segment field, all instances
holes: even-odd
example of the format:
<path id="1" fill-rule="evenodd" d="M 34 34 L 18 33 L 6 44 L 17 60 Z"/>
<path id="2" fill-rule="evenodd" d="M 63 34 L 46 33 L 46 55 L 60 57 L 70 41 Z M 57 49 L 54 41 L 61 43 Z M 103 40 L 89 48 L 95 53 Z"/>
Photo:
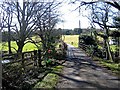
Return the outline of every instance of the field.
<path id="1" fill-rule="evenodd" d="M 78 39 L 79 35 L 66 35 L 62 36 L 62 38 L 64 41 L 65 42 L 72 45 L 76 47 L 78 47 Z M 32 51 L 37 49 L 37 48 L 34 44 L 30 43 L 29 43 L 25 44 L 25 46 L 23 48 L 23 52 L 28 51 Z M 0 49 L 4 51 L 8 51 L 8 43 L 6 42 L 2 42 L 2 44 L 0 44 Z M 11 41 L 12 52 L 16 52 L 17 48 L 18 49 L 17 45 L 15 41 Z M 16 50 L 15 51 L 15 49 L 16 49 Z"/>
<path id="2" fill-rule="evenodd" d="M 23 48 L 23 52 L 28 51 L 38 50 L 37 49 L 37 48 L 34 44 L 30 43 L 26 43 L 28 44 L 25 44 Z M 16 52 L 17 48 L 18 49 L 17 45 L 15 41 L 13 41 L 11 42 L 12 52 Z M 4 51 L 8 51 L 8 43 L 7 42 L 3 42 L 2 47 L 0 47 L 0 49 L 2 49 Z M 15 51 L 15 49 L 16 49 L 16 50 Z"/>
<path id="3" fill-rule="evenodd" d="M 62 37 L 62 41 L 63 39 L 64 41 L 65 42 L 72 45 L 76 47 L 78 47 L 78 44 L 79 40 L 78 42 L 79 35 L 63 35 Z M 111 51 L 115 52 L 118 47 L 115 46 L 117 45 L 110 45 Z M 103 39 L 99 37 L 98 38 L 99 41 L 103 41 Z M 102 48 L 100 45 L 99 48 Z"/>
<path id="4" fill-rule="evenodd" d="M 73 46 L 78 47 L 78 37 L 79 37 L 79 35 L 64 35 L 62 36 L 62 39 L 65 42 L 74 46 Z M 32 51 L 32 50 L 36 50 L 38 48 L 35 45 L 31 43 L 28 43 L 23 47 L 23 52 L 25 52 L 25 51 Z M 8 45 L 7 42 L 3 42 L 3 44 L 2 45 L 0 44 L 0 50 L 2 49 L 3 51 L 8 51 Z M 12 50 L 13 52 L 15 52 L 15 49 L 19 48 L 17 47 L 16 42 L 14 41 L 11 42 Z M 110 47 L 112 51 L 115 52 L 116 49 L 116 45 L 112 45 Z M 98 39 L 101 41 L 102 40 L 100 37 Z M 13 47 L 15 47 L 13 48 Z M 14 49 L 14 48 L 16 48 Z"/>
<path id="5" fill-rule="evenodd" d="M 23 48 L 23 52 L 37 50 L 38 49 L 36 45 L 32 43 L 28 42 L 30 43 L 25 44 Z M 2 42 L 2 45 L 0 42 L 0 50 L 4 51 L 8 51 L 8 43 L 6 42 Z M 16 52 L 17 48 L 18 49 L 17 45 L 15 41 L 11 41 L 11 48 L 12 52 Z M 31 40 L 36 40 L 40 41 L 39 37 L 35 36 L 31 38 L 33 39 Z M 42 46 L 41 45 L 41 44 L 40 42 L 38 46 Z M 40 48 L 42 47 L 38 47 Z"/>
<path id="6" fill-rule="evenodd" d="M 62 36 L 62 40 L 64 40 L 64 42 L 65 42 L 72 45 L 76 47 L 78 47 L 78 39 L 79 35 L 64 35 Z"/>

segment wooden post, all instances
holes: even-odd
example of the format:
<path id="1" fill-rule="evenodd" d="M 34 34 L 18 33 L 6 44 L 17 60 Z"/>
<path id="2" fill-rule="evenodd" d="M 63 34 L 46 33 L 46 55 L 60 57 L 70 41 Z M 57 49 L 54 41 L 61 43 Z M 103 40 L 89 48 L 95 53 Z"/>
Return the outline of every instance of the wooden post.
<path id="1" fill-rule="evenodd" d="M 25 71 L 24 59 L 24 53 L 22 53 L 22 66 Z"/>
<path id="2" fill-rule="evenodd" d="M 43 66 L 41 64 L 41 50 L 38 50 L 38 63 L 39 67 Z"/>
<path id="3" fill-rule="evenodd" d="M 37 66 L 37 50 L 34 50 L 34 66 Z"/>

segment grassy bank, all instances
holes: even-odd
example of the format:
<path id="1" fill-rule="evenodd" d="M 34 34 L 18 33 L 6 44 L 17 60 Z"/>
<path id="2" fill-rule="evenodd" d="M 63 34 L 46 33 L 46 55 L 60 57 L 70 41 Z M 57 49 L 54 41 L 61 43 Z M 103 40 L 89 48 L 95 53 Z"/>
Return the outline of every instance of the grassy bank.
<path id="1" fill-rule="evenodd" d="M 43 80 L 37 83 L 34 87 L 34 89 L 45 88 L 54 88 L 56 85 L 58 81 L 59 77 L 58 75 L 53 72 L 60 73 L 62 70 L 63 66 L 56 66 L 54 67 L 53 67 L 51 72 L 46 75 Z"/>
<path id="2" fill-rule="evenodd" d="M 104 60 L 100 58 L 96 57 L 93 57 L 93 60 L 98 61 L 99 61 L 99 64 L 109 69 L 113 72 L 117 74 L 120 74 L 120 63 L 114 63 L 109 60 Z"/>

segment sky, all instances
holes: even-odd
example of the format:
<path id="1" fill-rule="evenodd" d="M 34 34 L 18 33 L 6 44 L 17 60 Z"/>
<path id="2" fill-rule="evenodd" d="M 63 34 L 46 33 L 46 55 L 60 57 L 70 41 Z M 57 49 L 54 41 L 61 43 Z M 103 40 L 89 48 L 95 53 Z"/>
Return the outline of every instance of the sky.
<path id="1" fill-rule="evenodd" d="M 89 20 L 85 17 L 83 17 L 83 16 L 79 14 L 79 8 L 78 10 L 74 10 L 79 6 L 79 3 L 73 4 L 68 4 L 68 1 L 67 3 L 63 3 L 62 7 L 60 9 L 60 13 L 62 13 L 63 14 L 61 18 L 63 21 L 63 22 L 57 24 L 57 28 L 70 29 L 79 28 L 79 21 L 80 19 L 80 24 L 81 28 L 87 28 L 91 25 L 89 25 Z M 83 11 L 85 12 L 83 13 L 87 15 L 89 13 L 87 11 Z"/>
<path id="2" fill-rule="evenodd" d="M 90 28 L 90 26 L 89 22 L 90 22 L 87 17 L 83 17 L 83 13 L 85 15 L 89 15 L 90 14 L 88 10 L 85 10 L 83 6 L 82 5 L 81 11 L 84 12 L 79 14 L 79 9 L 75 11 L 72 10 L 76 9 L 79 5 L 81 3 L 77 2 L 76 4 L 68 4 L 68 2 L 65 3 L 64 2 L 61 8 L 60 7 L 60 11 L 63 15 L 61 19 L 65 22 L 59 23 L 57 24 L 57 28 L 70 29 L 79 28 L 79 19 L 80 21 L 80 28 Z M 92 1 L 92 0 L 80 0 L 83 1 L 87 2 Z M 96 24 L 96 28 L 100 28 L 99 25 Z M 105 1 L 103 0 L 93 0 L 95 1 Z M 117 10 L 115 8 L 112 9 Z M 66 0 L 69 1 L 71 0 Z M 118 1 L 120 0 L 115 0 Z M 108 0 L 104 0 L 106 1 Z"/>
<path id="3" fill-rule="evenodd" d="M 79 28 L 79 19 L 80 21 L 81 28 L 88 28 L 89 27 L 89 23 L 87 18 L 82 16 L 83 15 L 79 15 L 79 10 L 72 11 L 74 10 L 74 9 L 78 7 L 80 3 L 78 2 L 75 4 L 67 4 L 71 1 L 69 0 L 63 0 L 63 2 L 63 3 L 59 9 L 60 14 L 61 14 L 63 15 L 59 18 L 62 20 L 63 20 L 63 22 L 59 22 L 57 25 L 57 28 L 68 29 L 69 29 Z M 44 0 L 42 1 L 48 2 L 49 1 L 51 0 Z M 87 16 L 88 12 L 87 11 L 84 12 Z M 6 0 L 7 1 L 13 1 L 11 0 Z M 0 0 L 1 2 L 5 0 L 3 0 Z M 20 0 L 20 2 L 22 1 L 24 0 Z M 62 1 L 62 0 L 58 0 L 58 1 Z M 34 1 L 36 0 L 32 0 Z M 40 0 L 41 2 L 42 0 Z"/>
<path id="4" fill-rule="evenodd" d="M 82 14 L 79 14 L 79 9 L 75 10 L 79 5 L 81 3 L 77 2 L 76 4 L 67 4 L 71 1 L 69 0 L 63 0 L 64 2 L 63 3 L 59 9 L 60 14 L 61 14 L 63 15 L 59 18 L 62 20 L 63 20 L 63 22 L 59 22 L 57 25 L 57 28 L 68 29 L 70 29 L 79 28 L 79 20 L 80 22 L 80 28 L 87 28 L 90 27 L 89 20 L 88 21 L 87 17 L 83 17 Z M 84 15 L 88 15 L 89 14 L 88 10 L 84 10 L 84 8 L 80 8 L 82 9 L 80 10 L 84 12 Z M 81 0 L 84 1 L 92 1 L 90 0 Z M 45 1 L 51 1 L 49 0 L 42 0 Z M 62 0 L 58 0 L 58 1 L 62 1 Z M 23 0 L 19 0 L 21 1 Z M 73 11 L 74 10 L 76 11 Z"/>
<path id="5" fill-rule="evenodd" d="M 68 29 L 80 28 L 79 27 L 79 19 L 81 22 L 81 28 L 86 28 L 90 25 L 88 25 L 88 21 L 87 18 L 80 16 L 79 15 L 79 10 L 73 11 L 78 5 L 79 7 L 79 3 L 75 4 L 67 4 L 71 1 L 69 0 L 63 0 L 63 2 L 63 3 L 59 9 L 60 13 L 61 14 L 63 15 L 60 17 L 62 21 L 63 19 L 63 22 L 59 22 L 57 25 L 57 28 Z M 45 2 L 51 1 L 49 0 L 45 0 Z M 4 0 L 0 0 L 1 2 L 4 1 Z M 13 1 L 11 0 L 6 0 L 7 1 Z M 20 0 L 20 2 L 22 1 L 24 0 Z M 58 1 L 62 1 L 62 0 L 58 0 Z M 36 0 L 32 0 L 34 1 Z"/>

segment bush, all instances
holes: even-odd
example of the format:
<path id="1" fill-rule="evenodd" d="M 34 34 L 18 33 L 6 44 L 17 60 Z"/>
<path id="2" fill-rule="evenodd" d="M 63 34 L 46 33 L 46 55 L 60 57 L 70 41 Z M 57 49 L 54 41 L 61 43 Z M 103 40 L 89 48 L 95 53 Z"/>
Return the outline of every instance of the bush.
<path id="1" fill-rule="evenodd" d="M 92 45 L 96 46 L 97 45 L 95 39 L 94 41 L 93 37 L 87 35 L 83 35 L 78 38 L 82 40 L 84 44 L 88 45 Z"/>

